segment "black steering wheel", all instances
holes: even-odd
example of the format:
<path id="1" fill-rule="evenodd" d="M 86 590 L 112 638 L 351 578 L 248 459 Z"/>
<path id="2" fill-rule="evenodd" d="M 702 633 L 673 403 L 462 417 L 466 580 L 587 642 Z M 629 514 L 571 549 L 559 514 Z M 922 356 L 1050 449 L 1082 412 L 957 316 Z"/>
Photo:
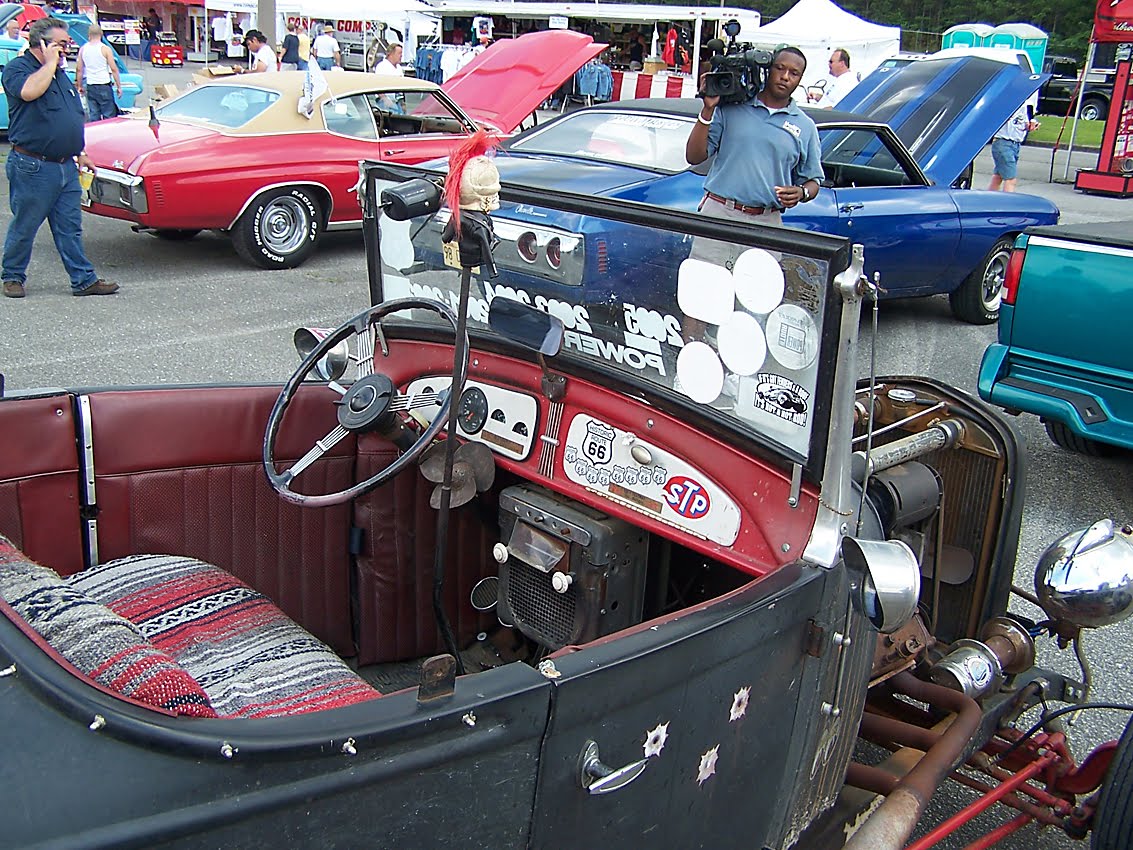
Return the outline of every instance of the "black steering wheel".
<path id="1" fill-rule="evenodd" d="M 456 389 L 463 386 L 468 369 L 467 336 L 455 346 L 455 352 L 464 351 L 466 355 L 459 361 L 454 357 L 453 382 L 448 392 L 404 396 L 399 394 L 390 378 L 374 370 L 375 325 L 390 314 L 404 310 L 423 309 L 435 312 L 457 330 L 457 317 L 449 307 L 436 300 L 420 298 L 404 298 L 386 301 L 359 314 L 335 330 L 309 353 L 283 388 L 270 413 L 263 442 L 263 467 L 271 486 L 283 499 L 302 506 L 313 507 L 341 504 L 387 483 L 417 459 L 445 426 Z M 347 489 L 326 494 L 310 495 L 294 492 L 289 485 L 306 469 L 349 435 L 388 429 L 398 416 L 406 417 L 412 408 L 435 405 L 439 400 L 441 409 L 408 450 L 372 477 Z M 328 385 L 342 397 L 334 401 L 338 409 L 338 425 L 320 440 L 289 469 L 279 473 L 274 458 L 278 433 L 286 411 L 297 390 L 319 361 L 337 345 L 353 336 L 357 338 L 357 380 L 346 388 L 332 380 Z"/>

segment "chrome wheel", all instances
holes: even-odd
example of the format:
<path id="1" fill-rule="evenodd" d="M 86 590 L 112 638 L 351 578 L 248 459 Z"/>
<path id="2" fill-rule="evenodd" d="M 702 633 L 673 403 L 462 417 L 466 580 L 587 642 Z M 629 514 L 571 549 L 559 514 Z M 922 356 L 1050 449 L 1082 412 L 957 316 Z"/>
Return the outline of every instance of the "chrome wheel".
<path id="1" fill-rule="evenodd" d="M 278 254 L 289 255 L 296 251 L 308 238 L 311 224 L 308 208 L 298 199 L 292 196 L 283 196 L 274 199 L 265 206 L 260 216 L 260 237 L 266 248 Z"/>
<path id="2" fill-rule="evenodd" d="M 1002 296 L 1002 291 L 1011 252 L 1011 247 L 997 246 L 996 249 L 986 261 L 983 279 L 983 306 L 989 312 L 998 312 Z"/>

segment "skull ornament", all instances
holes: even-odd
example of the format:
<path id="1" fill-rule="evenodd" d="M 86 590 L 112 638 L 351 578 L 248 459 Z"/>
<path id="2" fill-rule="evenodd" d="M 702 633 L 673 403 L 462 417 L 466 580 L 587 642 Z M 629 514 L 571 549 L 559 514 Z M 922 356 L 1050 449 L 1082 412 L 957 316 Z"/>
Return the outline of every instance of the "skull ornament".
<path id="1" fill-rule="evenodd" d="M 461 176 L 459 187 L 459 205 L 461 209 L 489 212 L 499 208 L 500 179 L 498 170 L 491 159 L 486 156 L 477 156 L 468 161 Z"/>

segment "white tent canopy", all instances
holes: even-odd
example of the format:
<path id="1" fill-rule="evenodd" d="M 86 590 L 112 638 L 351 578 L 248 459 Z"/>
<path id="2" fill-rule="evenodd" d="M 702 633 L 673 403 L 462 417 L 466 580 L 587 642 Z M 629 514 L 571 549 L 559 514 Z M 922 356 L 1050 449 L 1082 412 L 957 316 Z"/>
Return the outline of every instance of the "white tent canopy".
<path id="1" fill-rule="evenodd" d="M 885 59 L 900 51 L 900 28 L 878 25 L 860 18 L 845 10 L 830 0 L 800 0 L 790 10 L 774 21 L 756 30 L 752 40 L 763 45 L 789 44 L 798 47 L 807 58 L 807 70 L 803 80 L 804 87 L 828 75 L 828 56 L 835 49 L 844 48 L 851 56 L 851 71 L 864 78 Z"/>

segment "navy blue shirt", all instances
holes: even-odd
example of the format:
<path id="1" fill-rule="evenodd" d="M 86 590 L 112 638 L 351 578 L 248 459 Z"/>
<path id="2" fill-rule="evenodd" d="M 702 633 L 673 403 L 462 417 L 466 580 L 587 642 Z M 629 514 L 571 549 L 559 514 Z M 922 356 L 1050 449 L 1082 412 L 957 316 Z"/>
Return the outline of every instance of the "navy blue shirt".
<path id="1" fill-rule="evenodd" d="M 2 83 L 7 98 L 9 114 L 8 138 L 11 143 L 48 158 L 57 160 L 80 154 L 84 147 L 84 134 L 85 116 L 79 95 L 66 73 L 60 68 L 56 70 L 54 79 L 44 94 L 33 101 L 24 101 L 20 94 L 28 78 L 42 67 L 41 61 L 28 51 L 7 63 L 2 74 Z"/>
<path id="2" fill-rule="evenodd" d="M 716 109 L 708 134 L 707 151 L 715 157 L 705 181 L 705 189 L 714 194 L 753 206 L 780 207 L 773 187 L 800 185 L 809 180 L 821 180 L 823 176 L 819 139 L 815 123 L 792 101 L 784 108 L 772 109 L 757 98 L 747 103 L 723 105 Z"/>

